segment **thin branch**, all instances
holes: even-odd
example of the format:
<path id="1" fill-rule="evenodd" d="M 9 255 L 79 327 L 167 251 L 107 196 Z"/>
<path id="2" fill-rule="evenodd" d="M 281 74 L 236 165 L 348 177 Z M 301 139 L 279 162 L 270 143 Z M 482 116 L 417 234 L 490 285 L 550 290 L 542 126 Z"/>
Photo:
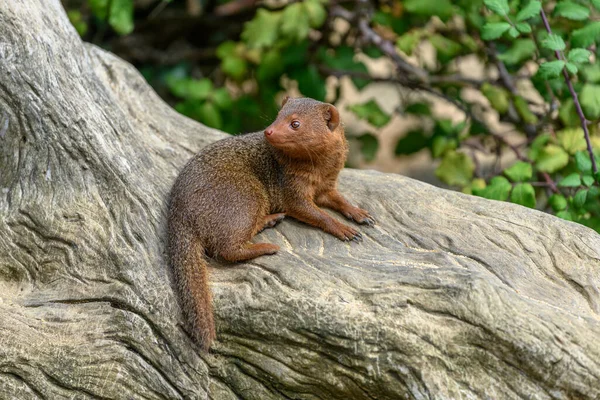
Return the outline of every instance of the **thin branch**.
<path id="1" fill-rule="evenodd" d="M 368 19 L 364 15 L 346 10 L 340 6 L 335 6 L 332 10 L 332 15 L 344 19 L 350 23 L 357 23 L 360 31 L 367 41 L 372 43 L 391 59 L 401 73 L 410 74 L 420 79 L 417 79 L 422 82 L 427 81 L 428 75 L 426 71 L 409 63 L 398 54 L 393 43 L 383 38 L 372 29 L 369 25 Z"/>
<path id="2" fill-rule="evenodd" d="M 543 171 L 542 175 L 551 190 L 556 193 L 560 193 L 555 183 L 552 179 L 548 173 L 544 172 Z"/>
<path id="3" fill-rule="evenodd" d="M 573 99 L 575 107 L 583 129 L 588 151 L 592 165 L 592 170 L 595 175 L 598 171 L 590 139 L 590 137 L 587 125 L 587 120 L 584 114 L 576 92 L 573 86 L 568 72 L 565 67 L 562 68 L 563 75 Z M 548 20 L 543 8 L 543 6 L 540 11 L 541 18 L 548 33 L 553 34 Z M 555 55 L 558 60 L 565 60 L 561 54 L 560 51 L 556 50 Z"/>
<path id="4" fill-rule="evenodd" d="M 489 50 L 488 54 L 492 57 L 498 69 L 499 75 L 501 81 L 504 85 L 513 95 L 517 95 L 517 90 L 514 84 L 512 75 L 508 71 L 503 61 L 499 59 L 496 47 L 494 43 L 490 41 L 489 46 Z"/>

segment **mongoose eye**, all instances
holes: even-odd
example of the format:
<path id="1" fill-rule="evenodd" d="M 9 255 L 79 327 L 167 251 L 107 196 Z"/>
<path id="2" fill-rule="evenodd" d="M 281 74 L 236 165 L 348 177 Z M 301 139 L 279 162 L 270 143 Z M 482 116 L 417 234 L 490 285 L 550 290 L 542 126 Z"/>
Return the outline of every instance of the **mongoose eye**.
<path id="1" fill-rule="evenodd" d="M 296 120 L 294 121 L 289 125 L 294 129 L 298 129 L 300 126 L 301 125 L 299 121 Z"/>

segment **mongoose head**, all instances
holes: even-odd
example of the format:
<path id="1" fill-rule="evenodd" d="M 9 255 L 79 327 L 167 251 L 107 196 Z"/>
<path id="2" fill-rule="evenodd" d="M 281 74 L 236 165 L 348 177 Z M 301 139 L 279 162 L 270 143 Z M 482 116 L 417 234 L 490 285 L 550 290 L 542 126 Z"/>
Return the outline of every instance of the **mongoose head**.
<path id="1" fill-rule="evenodd" d="M 311 159 L 317 156 L 326 156 L 334 150 L 341 148 L 344 142 L 344 131 L 340 121 L 339 113 L 335 106 L 309 98 L 286 98 L 282 101 L 282 107 L 276 119 L 264 132 L 266 138 L 270 144 L 290 157 L 300 159 Z"/>

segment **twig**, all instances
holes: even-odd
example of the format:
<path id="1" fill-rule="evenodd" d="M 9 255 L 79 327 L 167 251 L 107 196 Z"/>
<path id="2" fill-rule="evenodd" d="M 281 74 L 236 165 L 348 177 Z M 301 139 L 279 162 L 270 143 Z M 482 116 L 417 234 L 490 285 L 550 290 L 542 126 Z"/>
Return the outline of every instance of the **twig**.
<path id="1" fill-rule="evenodd" d="M 368 20 L 364 15 L 348 11 L 340 6 L 335 6 L 332 10 L 332 15 L 337 16 L 351 23 L 358 23 L 359 29 L 367 41 L 372 43 L 377 47 L 385 54 L 390 57 L 400 72 L 410 74 L 420 79 L 417 79 L 422 82 L 427 81 L 428 75 L 426 71 L 422 69 L 412 65 L 405 60 L 396 52 L 395 47 L 391 42 L 383 38 L 372 29 L 370 28 Z"/>
<path id="2" fill-rule="evenodd" d="M 499 74 L 501 82 L 505 85 L 504 86 L 514 95 L 518 94 L 516 88 L 513 82 L 513 79 L 511 75 L 508 71 L 503 61 L 498 58 L 497 54 L 497 50 L 495 44 L 491 41 L 489 44 L 489 54 L 493 59 L 498 69 Z"/>
<path id="3" fill-rule="evenodd" d="M 555 183 L 552 179 L 548 173 L 544 172 L 543 171 L 542 175 L 551 190 L 556 193 L 560 193 Z"/>
<path id="4" fill-rule="evenodd" d="M 578 96 L 573 86 L 568 72 L 565 67 L 562 69 L 563 75 L 573 99 L 575 107 L 583 129 L 588 151 L 592 165 L 592 170 L 595 175 L 598 171 L 594 156 L 587 124 L 587 120 L 584 114 L 579 101 Z M 553 34 L 548 20 L 543 8 L 543 6 L 540 11 L 540 15 L 546 29 L 549 34 Z M 558 60 L 565 60 L 561 54 L 560 51 L 556 50 L 555 55 Z"/>
<path id="5" fill-rule="evenodd" d="M 148 17 L 148 19 L 153 19 L 161 13 L 168 4 L 168 2 L 166 1 L 160 1 L 158 5 L 152 10 Z"/>

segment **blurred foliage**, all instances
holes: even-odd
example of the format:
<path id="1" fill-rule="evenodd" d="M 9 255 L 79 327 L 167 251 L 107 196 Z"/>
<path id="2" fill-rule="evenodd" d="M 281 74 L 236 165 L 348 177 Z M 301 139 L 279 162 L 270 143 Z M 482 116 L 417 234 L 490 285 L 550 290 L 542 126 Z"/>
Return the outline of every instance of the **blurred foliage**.
<path id="1" fill-rule="evenodd" d="M 83 38 L 110 49 L 134 63 L 158 92 L 180 112 L 207 125 L 235 134 L 261 129 L 273 119 L 278 109 L 277 101 L 285 90 L 296 89 L 303 95 L 334 103 L 340 98 L 340 77 L 349 77 L 358 91 L 377 80 L 394 86 L 412 89 L 416 95 L 389 114 L 375 98 L 347 109 L 372 128 L 371 133 L 348 134 L 359 143 L 366 161 L 373 160 L 380 147 L 375 132 L 389 124 L 394 114 L 411 115 L 423 122 L 420 129 L 412 130 L 398 140 L 394 150 L 397 157 L 427 150 L 438 163 L 436 176 L 446 184 L 470 194 L 544 210 L 600 231 L 600 175 L 591 157 L 600 155 L 600 66 L 597 61 L 600 37 L 600 0 L 565 0 L 542 2 L 535 0 L 431 0 L 343 1 L 312 0 L 256 3 L 252 0 L 143 0 L 63 0 L 74 27 Z M 431 99 L 438 98 L 455 106 L 465 117 L 459 124 L 436 115 Z M 457 65 L 468 58 L 476 58 L 487 73 L 480 79 L 460 75 Z M 385 58 L 392 67 L 388 76 L 374 78 L 363 61 Z M 511 128 L 503 133 L 489 127 L 489 114 Z M 465 89 L 479 91 L 483 100 L 465 100 Z M 428 46 L 435 51 L 434 62 L 425 62 L 423 49 Z M 181 52 L 171 43 L 186 43 Z"/>

